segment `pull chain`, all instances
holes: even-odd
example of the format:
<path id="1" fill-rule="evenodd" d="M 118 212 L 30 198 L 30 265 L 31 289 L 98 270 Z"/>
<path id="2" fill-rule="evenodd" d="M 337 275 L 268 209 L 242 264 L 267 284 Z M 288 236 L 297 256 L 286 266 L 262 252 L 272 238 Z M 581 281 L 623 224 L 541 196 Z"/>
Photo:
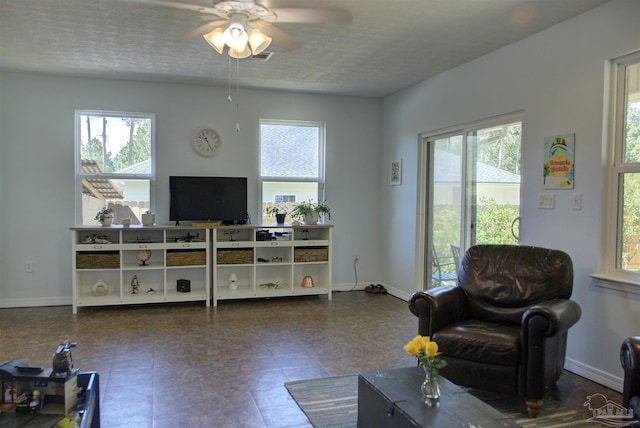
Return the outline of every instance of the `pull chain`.
<path id="1" fill-rule="evenodd" d="M 231 58 L 232 57 L 228 56 L 228 97 L 227 101 L 230 103 L 232 102 L 231 91 Z"/>
<path id="2" fill-rule="evenodd" d="M 236 130 L 238 132 L 240 131 L 239 118 L 239 65 L 239 58 L 236 58 L 236 113 L 237 117 Z"/>

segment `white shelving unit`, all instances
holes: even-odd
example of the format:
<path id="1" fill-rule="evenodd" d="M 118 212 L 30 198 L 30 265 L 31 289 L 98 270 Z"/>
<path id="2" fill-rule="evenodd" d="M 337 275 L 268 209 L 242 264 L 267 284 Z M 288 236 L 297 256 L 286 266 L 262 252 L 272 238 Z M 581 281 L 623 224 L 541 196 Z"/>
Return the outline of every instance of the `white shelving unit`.
<path id="1" fill-rule="evenodd" d="M 73 227 L 72 264 L 73 314 L 77 313 L 78 307 L 89 306 L 118 305 L 195 301 L 204 301 L 206 306 L 210 306 L 210 229 L 203 228 L 183 226 L 121 227 L 82 227 Z M 190 292 L 178 291 L 177 283 L 179 279 L 190 281 Z M 138 279 L 139 286 L 137 294 L 132 293 L 132 280 L 134 276 Z M 142 264 L 139 256 L 140 252 L 150 252 L 150 257 Z"/>
<path id="2" fill-rule="evenodd" d="M 331 300 L 331 225 L 304 225 L 298 226 L 253 225 L 249 226 L 223 226 L 212 228 L 212 249 L 213 305 L 217 306 L 217 300 L 277 297 L 326 294 Z M 272 234 L 280 235 L 276 240 L 259 240 L 256 233 L 260 230 L 267 230 Z M 308 275 L 315 285 L 309 288 L 301 286 Z M 230 278 L 233 273 L 237 279 L 235 283 L 236 289 L 230 286 Z"/>

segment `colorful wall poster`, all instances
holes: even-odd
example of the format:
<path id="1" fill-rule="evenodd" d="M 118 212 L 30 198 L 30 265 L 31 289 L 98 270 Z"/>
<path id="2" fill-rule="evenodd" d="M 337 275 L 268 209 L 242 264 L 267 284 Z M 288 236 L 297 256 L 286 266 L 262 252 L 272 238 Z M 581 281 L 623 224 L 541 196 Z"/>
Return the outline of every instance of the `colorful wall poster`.
<path id="1" fill-rule="evenodd" d="M 544 189 L 574 189 L 574 170 L 575 164 L 574 160 L 575 134 L 565 134 L 556 136 L 546 137 L 544 140 Z"/>

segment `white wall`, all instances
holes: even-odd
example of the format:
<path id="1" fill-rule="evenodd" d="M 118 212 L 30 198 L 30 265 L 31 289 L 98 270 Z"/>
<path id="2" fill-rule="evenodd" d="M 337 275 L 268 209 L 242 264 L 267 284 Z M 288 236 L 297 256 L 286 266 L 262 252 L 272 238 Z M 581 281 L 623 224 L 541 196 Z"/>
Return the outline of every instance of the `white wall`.
<path id="1" fill-rule="evenodd" d="M 0 306 L 51 304 L 71 304 L 71 244 L 69 227 L 74 225 L 74 109 L 121 110 L 156 114 L 157 158 L 156 218 L 159 224 L 168 224 L 169 196 L 168 181 L 170 175 L 248 176 L 249 180 L 249 208 L 252 219 L 258 219 L 258 147 L 259 119 L 286 119 L 326 122 L 326 198 L 332 209 L 334 229 L 333 286 L 353 286 L 355 278 L 352 266 L 353 252 L 360 253 L 359 272 L 361 281 L 379 282 L 378 208 L 380 203 L 376 185 L 379 179 L 381 132 L 381 103 L 380 99 L 311 95 L 251 90 L 240 90 L 240 132 L 236 132 L 235 106 L 227 102 L 227 89 L 203 86 L 59 77 L 9 72 L 1 72 L 0 80 Z M 191 149 L 190 138 L 195 131 L 204 127 L 213 127 L 221 133 L 224 142 L 221 152 L 213 158 L 201 158 Z M 33 274 L 24 273 L 24 260 L 33 260 Z"/>
<path id="2" fill-rule="evenodd" d="M 424 132 L 520 110 L 524 111 L 523 143 L 521 243 L 562 249 L 572 256 L 575 271 L 574 296 L 583 309 L 582 319 L 570 332 L 567 367 L 598 381 L 620 386 L 619 346 L 625 337 L 640 333 L 640 296 L 594 287 L 588 275 L 596 270 L 600 212 L 604 197 L 602 186 L 603 102 L 605 82 L 605 61 L 640 48 L 640 3 L 636 0 L 616 0 L 570 20 L 386 98 L 383 107 L 383 147 L 380 185 L 382 192 L 382 277 L 384 282 L 395 284 L 408 294 L 415 291 L 416 193 L 418 134 Z M 544 137 L 567 133 L 576 133 L 576 152 L 575 189 L 552 191 L 556 196 L 556 208 L 552 210 L 537 210 L 537 195 L 544 191 L 542 172 Z M 389 187 L 386 176 L 389 160 L 404 158 L 403 186 Z M 583 192 L 583 210 L 571 210 L 572 192 Z"/>

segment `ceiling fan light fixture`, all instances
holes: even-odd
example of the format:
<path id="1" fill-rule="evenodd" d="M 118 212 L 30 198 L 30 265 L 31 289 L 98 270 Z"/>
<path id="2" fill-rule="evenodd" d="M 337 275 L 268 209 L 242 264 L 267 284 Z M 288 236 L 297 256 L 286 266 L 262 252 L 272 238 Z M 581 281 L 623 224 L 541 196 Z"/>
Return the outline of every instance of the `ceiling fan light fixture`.
<path id="1" fill-rule="evenodd" d="M 223 54 L 224 49 L 225 45 L 224 36 L 224 30 L 221 28 L 217 28 L 211 32 L 204 35 L 203 36 L 206 42 L 220 54 Z"/>
<path id="2" fill-rule="evenodd" d="M 223 36 L 225 44 L 231 48 L 229 49 L 234 49 L 238 51 L 242 51 L 246 47 L 248 40 L 248 36 L 244 28 L 240 23 L 234 22 L 227 27 L 224 31 Z"/>
<path id="3" fill-rule="evenodd" d="M 233 58 L 241 59 L 249 57 L 252 53 L 251 50 L 248 45 L 246 45 L 241 49 L 229 48 L 228 53 L 229 56 Z"/>
<path id="4" fill-rule="evenodd" d="M 272 43 L 272 38 L 263 34 L 263 33 L 256 29 L 254 29 L 249 33 L 248 38 L 249 44 L 254 56 L 261 53 Z"/>

